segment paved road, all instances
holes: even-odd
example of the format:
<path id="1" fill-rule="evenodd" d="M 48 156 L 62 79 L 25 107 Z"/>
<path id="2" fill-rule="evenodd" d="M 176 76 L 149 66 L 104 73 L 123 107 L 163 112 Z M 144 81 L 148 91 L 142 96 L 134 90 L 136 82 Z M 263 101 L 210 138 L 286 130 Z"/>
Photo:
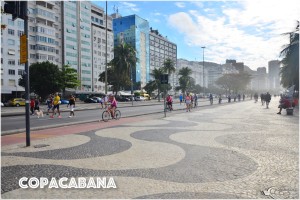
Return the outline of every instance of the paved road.
<path id="1" fill-rule="evenodd" d="M 99 104 L 77 104 L 76 109 L 76 118 L 68 118 L 69 114 L 68 108 L 64 105 L 60 105 L 62 111 L 63 110 L 61 119 L 50 119 L 48 115 L 44 115 L 44 117 L 38 119 L 37 116 L 30 116 L 30 122 L 31 130 L 36 130 L 38 129 L 79 123 L 83 123 L 100 120 L 102 115 L 103 110 L 101 109 Z M 5 108 L 1 111 L 3 115 L 9 115 L 1 118 L 1 134 L 4 135 L 4 134 L 17 133 L 25 130 L 25 121 L 24 108 Z M 156 113 L 161 113 L 163 116 L 163 102 L 134 102 L 134 106 L 131 106 L 131 103 L 121 103 L 118 109 L 122 112 L 122 117 L 129 117 L 147 114 Z M 185 104 L 174 103 L 174 109 L 176 110 L 185 109 Z M 209 106 L 209 101 L 200 100 L 199 106 Z M 45 111 L 47 107 L 43 106 L 43 110 Z"/>
<path id="2" fill-rule="evenodd" d="M 57 135 L 53 136 L 53 128 L 37 132 L 32 135 L 43 139 L 34 141 L 31 147 L 25 148 L 19 144 L 2 146 L 1 173 L 1 198 L 74 198 L 90 199 L 149 198 L 214 199 L 218 198 L 227 199 L 272 199 L 299 199 L 299 109 L 295 110 L 295 116 L 287 116 L 284 111 L 282 115 L 276 115 L 278 102 L 275 98 L 268 109 L 251 101 L 224 105 L 211 108 L 195 110 L 189 113 L 174 113 L 166 118 L 148 117 L 150 116 L 127 118 L 107 123 L 93 123 L 57 128 Z M 50 189 L 46 188 L 36 189 L 19 189 L 18 182 L 21 177 L 45 177 L 49 179 L 65 177 L 113 177 L 118 189 Z M 8 135 L 1 138 L 22 137 L 19 135 Z M 108 128 L 100 128 L 100 124 L 104 125 L 115 124 Z M 42 149 L 33 146 L 45 144 Z"/>

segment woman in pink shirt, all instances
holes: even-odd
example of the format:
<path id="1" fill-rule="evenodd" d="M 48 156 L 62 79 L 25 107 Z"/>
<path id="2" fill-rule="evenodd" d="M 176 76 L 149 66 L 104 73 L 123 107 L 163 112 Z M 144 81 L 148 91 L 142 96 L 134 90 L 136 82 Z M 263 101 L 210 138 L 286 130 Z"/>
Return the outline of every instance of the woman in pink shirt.
<path id="1" fill-rule="evenodd" d="M 109 98 L 110 106 L 108 107 L 108 111 L 112 114 L 112 118 L 116 117 L 114 116 L 116 108 L 117 108 L 117 102 L 114 96 L 112 95 L 110 95 Z"/>
<path id="2" fill-rule="evenodd" d="M 186 104 L 186 112 L 190 112 L 191 96 L 189 94 L 188 92 L 185 98 Z"/>

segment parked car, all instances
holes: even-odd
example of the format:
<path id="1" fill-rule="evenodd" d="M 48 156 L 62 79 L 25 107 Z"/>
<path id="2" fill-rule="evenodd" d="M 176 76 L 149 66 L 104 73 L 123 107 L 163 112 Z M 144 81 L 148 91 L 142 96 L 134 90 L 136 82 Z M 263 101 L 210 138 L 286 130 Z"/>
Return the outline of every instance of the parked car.
<path id="1" fill-rule="evenodd" d="M 92 98 L 88 98 L 83 101 L 86 103 L 97 103 L 97 100 L 96 100 Z"/>
<path id="2" fill-rule="evenodd" d="M 21 106 L 25 106 L 26 102 L 25 104 L 25 99 L 21 98 L 14 98 L 10 100 L 9 99 L 8 105 L 10 106 L 14 106 L 18 107 Z"/>
<path id="3" fill-rule="evenodd" d="M 145 98 L 141 96 L 137 96 L 136 98 L 135 96 L 135 101 L 144 101 L 145 99 Z"/>
<path id="4" fill-rule="evenodd" d="M 100 103 L 102 99 L 99 97 L 92 97 L 92 99 L 97 101 L 97 103 Z"/>
<path id="5" fill-rule="evenodd" d="M 117 94 L 116 99 L 116 100 L 122 102 L 126 102 L 130 101 L 130 98 L 122 96 L 118 96 Z"/>

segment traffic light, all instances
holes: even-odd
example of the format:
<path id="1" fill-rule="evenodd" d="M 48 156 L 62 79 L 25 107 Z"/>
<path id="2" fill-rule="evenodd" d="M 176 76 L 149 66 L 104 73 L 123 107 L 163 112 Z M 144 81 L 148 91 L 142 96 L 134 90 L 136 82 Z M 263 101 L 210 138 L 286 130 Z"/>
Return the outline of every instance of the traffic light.
<path id="1" fill-rule="evenodd" d="M 16 4 L 20 4 L 16 1 L 5 1 L 4 10 L 5 13 L 12 14 L 12 20 L 15 20 L 18 16 L 18 7 L 20 7 Z"/>
<path id="2" fill-rule="evenodd" d="M 20 18 L 24 20 L 25 20 L 26 14 L 27 11 L 26 11 L 25 7 L 27 2 L 25 1 L 5 1 L 4 9 L 4 13 L 12 14 L 12 20 L 15 20 L 16 18 Z"/>

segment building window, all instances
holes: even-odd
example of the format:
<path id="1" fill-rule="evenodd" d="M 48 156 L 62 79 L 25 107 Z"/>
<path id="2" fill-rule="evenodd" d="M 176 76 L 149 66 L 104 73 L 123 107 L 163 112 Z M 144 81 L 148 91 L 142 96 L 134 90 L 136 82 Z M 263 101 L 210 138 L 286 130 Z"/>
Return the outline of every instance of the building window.
<path id="1" fill-rule="evenodd" d="M 15 75 L 15 70 L 9 69 L 8 72 L 9 75 Z"/>
<path id="2" fill-rule="evenodd" d="M 9 49 L 8 52 L 9 55 L 15 55 L 15 50 L 11 49 Z"/>
<path id="3" fill-rule="evenodd" d="M 15 87 L 16 83 L 15 85 L 15 80 L 13 79 L 9 79 L 8 85 L 11 86 Z"/>
<path id="4" fill-rule="evenodd" d="M 19 37 L 25 33 L 22 31 L 18 31 L 18 35 Z"/>
<path id="5" fill-rule="evenodd" d="M 8 24 L 14 26 L 14 21 L 12 19 L 8 19 Z"/>
<path id="6" fill-rule="evenodd" d="M 24 70 L 20 69 L 18 69 L 18 75 L 23 75 L 24 74 Z"/>
<path id="7" fill-rule="evenodd" d="M 8 60 L 8 65 L 15 65 L 15 60 Z"/>
<path id="8" fill-rule="evenodd" d="M 14 35 L 14 32 L 16 32 L 12 29 L 8 29 L 8 34 L 10 35 Z"/>
<path id="9" fill-rule="evenodd" d="M 15 41 L 11 39 L 8 39 L 8 45 L 13 46 L 15 45 Z"/>

